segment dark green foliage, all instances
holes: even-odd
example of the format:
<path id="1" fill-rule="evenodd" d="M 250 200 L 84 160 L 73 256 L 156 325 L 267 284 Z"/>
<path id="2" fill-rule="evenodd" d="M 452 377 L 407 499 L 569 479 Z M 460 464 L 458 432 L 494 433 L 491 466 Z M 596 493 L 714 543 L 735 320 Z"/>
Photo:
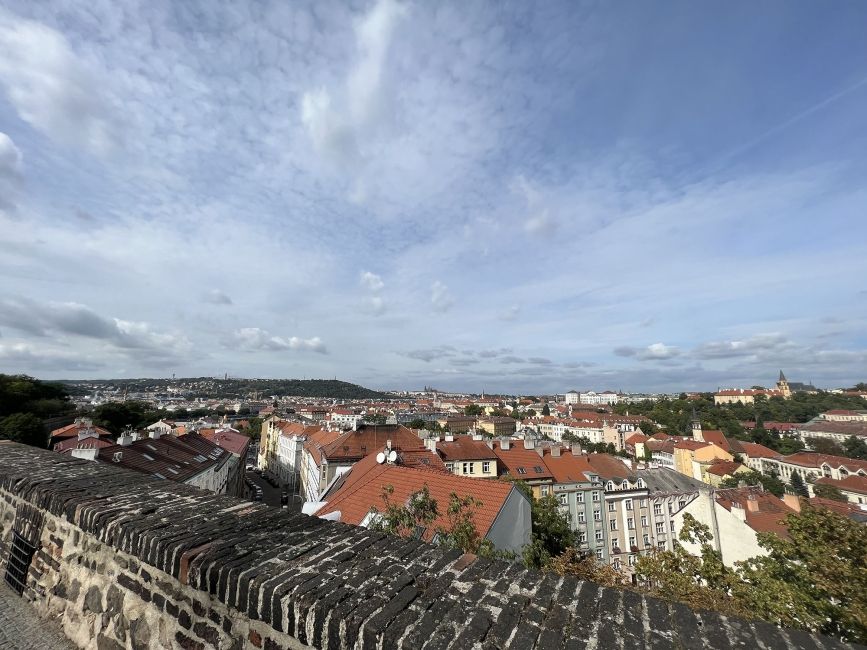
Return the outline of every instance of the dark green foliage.
<path id="1" fill-rule="evenodd" d="M 781 498 L 785 491 L 785 484 L 776 475 L 764 474 L 752 471 L 748 473 L 738 473 L 737 475 L 724 480 L 720 484 L 719 488 L 735 488 L 739 486 L 739 482 L 743 482 L 747 485 L 753 486 L 762 485 L 764 489 Z"/>
<path id="2" fill-rule="evenodd" d="M 532 568 L 543 568 L 548 566 L 552 559 L 560 555 L 575 545 L 575 534 L 564 514 L 560 512 L 558 500 L 551 494 L 537 499 L 533 496 L 532 489 L 522 481 L 515 481 L 514 484 L 525 493 L 531 502 L 532 535 L 530 543 L 523 548 L 523 557 L 525 565 Z"/>
<path id="3" fill-rule="evenodd" d="M 807 498 L 809 495 L 808 489 L 802 477 L 797 472 L 793 472 L 790 478 L 790 485 L 792 490 L 796 495 Z"/>
<path id="4" fill-rule="evenodd" d="M 850 436 L 843 444 L 844 455 L 851 458 L 867 460 L 867 445 L 863 438 L 859 438 L 855 436 Z"/>
<path id="5" fill-rule="evenodd" d="M 56 415 L 62 415 L 74 411 L 74 406 L 69 401 L 69 394 L 63 385 L 56 383 L 46 382 L 24 375 L 10 375 L 0 374 L 0 418 L 16 413 L 31 413 L 40 418 L 44 418 Z"/>
<path id="6" fill-rule="evenodd" d="M 847 502 L 847 499 L 840 491 L 837 487 L 820 483 L 818 483 L 813 486 L 814 494 L 818 497 L 843 502 Z"/>
<path id="7" fill-rule="evenodd" d="M 469 404 L 464 408 L 465 415 L 470 416 L 477 416 L 485 414 L 484 408 L 476 404 Z"/>
<path id="8" fill-rule="evenodd" d="M 546 402 L 543 407 L 541 412 L 542 416 L 550 416 L 551 413 L 550 408 L 547 402 Z"/>
<path id="9" fill-rule="evenodd" d="M 49 438 L 41 419 L 30 413 L 15 413 L 0 420 L 0 440 L 4 439 L 44 448 L 47 444 Z"/>

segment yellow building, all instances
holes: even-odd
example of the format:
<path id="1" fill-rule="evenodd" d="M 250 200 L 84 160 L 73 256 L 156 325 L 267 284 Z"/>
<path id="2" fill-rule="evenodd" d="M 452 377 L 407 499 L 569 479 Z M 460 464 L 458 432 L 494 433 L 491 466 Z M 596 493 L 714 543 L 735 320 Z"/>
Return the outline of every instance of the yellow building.
<path id="1" fill-rule="evenodd" d="M 687 440 L 674 444 L 674 462 L 675 470 L 682 474 L 692 477 L 703 482 L 707 482 L 706 471 L 716 461 L 733 461 L 734 459 L 732 455 L 714 443 Z"/>
<path id="2" fill-rule="evenodd" d="M 517 428 L 517 422 L 514 418 L 508 417 L 498 417 L 483 418 L 478 421 L 477 427 L 494 436 L 494 437 L 507 436 L 514 434 Z"/>

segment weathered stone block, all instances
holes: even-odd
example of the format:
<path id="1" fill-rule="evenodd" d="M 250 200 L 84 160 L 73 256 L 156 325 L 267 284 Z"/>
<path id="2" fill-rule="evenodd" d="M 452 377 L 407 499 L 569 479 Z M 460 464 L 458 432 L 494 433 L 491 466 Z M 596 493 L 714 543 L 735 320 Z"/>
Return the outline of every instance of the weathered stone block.
<path id="1" fill-rule="evenodd" d="M 85 594 L 84 603 L 84 607 L 85 611 L 90 611 L 96 613 L 102 613 L 104 610 L 102 602 L 102 594 L 100 590 L 97 586 L 91 586 Z"/>

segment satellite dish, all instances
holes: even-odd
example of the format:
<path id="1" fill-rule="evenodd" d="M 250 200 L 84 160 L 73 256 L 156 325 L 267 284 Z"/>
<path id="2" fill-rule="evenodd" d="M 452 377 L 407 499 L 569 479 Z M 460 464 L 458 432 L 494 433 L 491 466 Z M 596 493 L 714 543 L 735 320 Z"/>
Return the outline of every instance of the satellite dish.
<path id="1" fill-rule="evenodd" d="M 388 459 L 390 463 L 394 463 L 397 459 L 397 452 L 393 450 L 391 450 L 388 455 Z"/>
<path id="2" fill-rule="evenodd" d="M 385 462 L 386 458 L 385 454 L 383 452 L 379 452 L 376 457 L 377 463 L 381 464 Z"/>

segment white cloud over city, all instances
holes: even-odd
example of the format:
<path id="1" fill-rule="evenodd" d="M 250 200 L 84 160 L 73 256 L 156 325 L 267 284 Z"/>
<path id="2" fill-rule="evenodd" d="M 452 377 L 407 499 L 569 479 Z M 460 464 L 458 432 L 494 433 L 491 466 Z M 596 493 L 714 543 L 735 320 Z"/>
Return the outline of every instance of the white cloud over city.
<path id="1" fill-rule="evenodd" d="M 670 390 L 770 383 L 782 367 L 790 379 L 835 387 L 862 380 L 867 362 L 867 191 L 862 183 L 867 168 L 867 86 L 852 85 L 867 69 L 862 43 L 841 36 L 822 75 L 806 64 L 826 53 L 829 35 L 792 45 L 792 29 L 815 22 L 814 7 L 793 7 L 790 22 L 782 25 L 767 7 L 753 7 L 749 22 L 720 29 L 723 8 L 626 7 L 548 3 L 297 2 L 34 2 L 6 0 L 0 20 L 0 371 L 69 378 L 177 374 L 341 378 L 378 388 L 420 387 L 537 392 L 576 389 Z M 867 20 L 864 8 L 853 4 L 822 20 L 841 25 Z"/>

